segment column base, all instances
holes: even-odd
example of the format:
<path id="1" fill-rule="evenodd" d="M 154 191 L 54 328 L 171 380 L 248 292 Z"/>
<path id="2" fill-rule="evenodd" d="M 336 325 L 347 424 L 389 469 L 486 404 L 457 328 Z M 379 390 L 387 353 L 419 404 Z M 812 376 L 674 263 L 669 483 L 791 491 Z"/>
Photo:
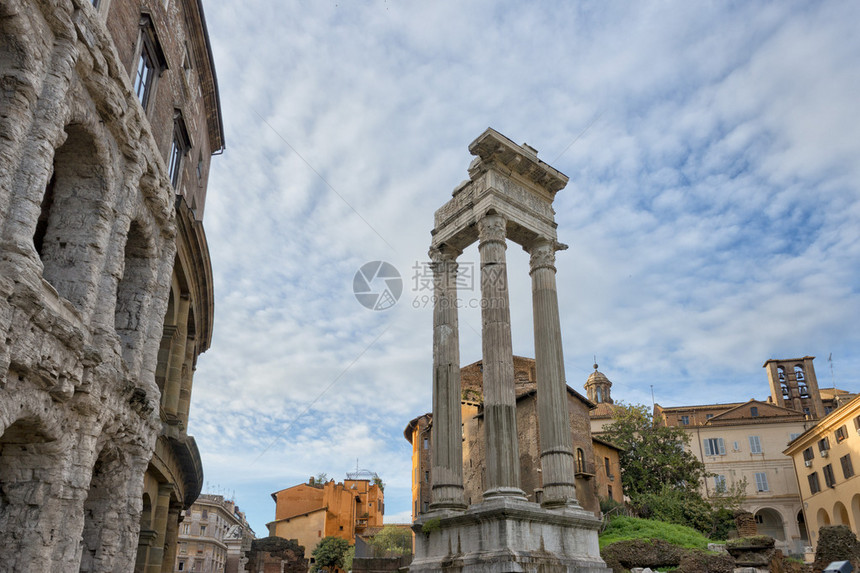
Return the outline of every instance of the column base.
<path id="1" fill-rule="evenodd" d="M 484 491 L 481 497 L 485 500 L 495 498 L 509 498 L 527 500 L 527 496 L 522 489 L 514 487 L 500 487 Z"/>
<path id="2" fill-rule="evenodd" d="M 409 573 L 449 572 L 454 573 L 611 573 L 600 557 L 597 533 L 601 521 L 590 512 L 568 507 L 552 510 L 545 509 L 534 503 L 510 497 L 495 497 L 472 506 L 463 513 L 439 512 L 421 515 L 413 525 L 415 536 L 415 554 Z"/>

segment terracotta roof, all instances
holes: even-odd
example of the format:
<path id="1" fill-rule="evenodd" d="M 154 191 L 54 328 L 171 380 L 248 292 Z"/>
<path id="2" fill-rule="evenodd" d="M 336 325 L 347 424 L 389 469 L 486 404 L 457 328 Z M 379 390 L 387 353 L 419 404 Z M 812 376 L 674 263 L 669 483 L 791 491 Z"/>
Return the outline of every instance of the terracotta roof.
<path id="1" fill-rule="evenodd" d="M 613 417 L 614 413 L 620 406 L 614 404 L 604 403 L 606 402 L 597 404 L 595 408 L 590 411 L 590 418 L 594 419 L 611 418 Z"/>

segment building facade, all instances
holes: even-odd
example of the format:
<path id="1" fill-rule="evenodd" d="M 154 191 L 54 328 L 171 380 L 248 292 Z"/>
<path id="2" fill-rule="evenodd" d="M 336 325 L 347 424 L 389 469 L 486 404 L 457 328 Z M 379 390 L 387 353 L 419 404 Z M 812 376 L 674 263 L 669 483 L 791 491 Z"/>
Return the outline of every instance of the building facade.
<path id="1" fill-rule="evenodd" d="M 803 504 L 803 509 L 810 536 L 810 541 L 813 546 L 818 542 L 818 530 L 825 525 L 847 525 L 856 535 L 860 536 L 860 480 L 857 476 L 857 471 L 860 467 L 860 395 L 823 418 L 814 426 L 791 442 L 784 451 L 793 464 Z"/>
<path id="2" fill-rule="evenodd" d="M 312 476 L 307 484 L 299 484 L 271 494 L 276 504 L 274 521 L 267 523 L 269 535 L 287 539 L 294 539 L 305 548 L 305 555 L 310 556 L 322 538 L 332 536 L 343 538 L 353 544 L 356 536 L 369 528 L 383 526 L 384 506 L 384 494 L 377 475 L 364 471 L 347 476 L 351 478 L 337 483 L 333 480 L 323 483 L 317 483 Z"/>
<path id="3" fill-rule="evenodd" d="M 848 393 L 837 390 L 821 391 L 818 387 L 811 356 L 797 359 L 769 360 L 765 363 L 771 394 L 766 400 L 663 408 L 658 403 L 654 409 L 654 418 L 664 424 L 684 428 L 689 436 L 691 452 L 704 463 L 708 472 L 716 475 L 702 483 L 702 493 L 707 498 L 715 498 L 742 484 L 746 486 L 742 508 L 754 514 L 759 532 L 775 537 L 778 548 L 789 554 L 803 554 L 810 541 L 807 515 L 804 511 L 792 460 L 782 453 L 787 445 L 814 425 L 819 417 L 836 408 Z"/>
<path id="4" fill-rule="evenodd" d="M 213 307 L 211 270 L 202 221 L 211 156 L 225 147 L 216 80 L 201 2 L 194 0 L 59 0 L 52 3 L 26 0 L 0 3 L 0 67 L 4 88 L 0 95 L 0 340 L 0 536 L 0 564 L 14 571 L 159 571 L 171 569 L 180 513 L 196 499 L 202 483 L 202 470 L 196 444 L 185 431 L 194 365 L 211 340 Z"/>
<path id="5" fill-rule="evenodd" d="M 234 501 L 225 499 L 222 495 L 202 494 L 185 513 L 185 517 L 181 523 L 174 571 L 189 571 L 197 573 L 237 573 L 244 570 L 243 551 L 249 551 L 255 534 Z"/>
<path id="6" fill-rule="evenodd" d="M 592 402 L 568 387 L 568 413 L 575 456 L 575 480 L 578 502 L 586 509 L 599 514 L 599 497 L 610 497 L 620 502 L 623 498 L 620 480 L 619 451 L 612 443 L 592 438 L 589 411 L 595 406 Z M 482 361 L 461 368 L 461 384 L 462 388 L 461 409 L 463 449 L 463 475 L 465 500 L 468 505 L 479 503 L 486 488 L 485 467 L 486 452 L 483 409 Z M 534 359 L 514 356 L 516 414 L 520 460 L 520 486 L 529 500 L 539 502 L 543 487 L 540 465 L 540 445 L 537 422 L 538 399 Z M 429 453 L 432 440 L 432 415 L 428 413 L 413 419 L 404 430 L 404 436 L 412 446 L 412 499 L 413 519 L 430 510 L 432 479 Z"/>

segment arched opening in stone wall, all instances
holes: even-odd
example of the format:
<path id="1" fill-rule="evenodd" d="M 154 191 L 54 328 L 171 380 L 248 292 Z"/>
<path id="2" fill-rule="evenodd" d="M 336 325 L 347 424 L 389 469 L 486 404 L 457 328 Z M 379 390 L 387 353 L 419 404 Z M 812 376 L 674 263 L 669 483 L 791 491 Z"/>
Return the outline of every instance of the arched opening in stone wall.
<path id="1" fill-rule="evenodd" d="M 135 562 L 135 573 L 142 573 L 145 571 L 149 552 L 149 548 L 156 535 L 153 525 L 152 499 L 148 493 L 143 493 L 143 499 L 142 510 L 140 520 L 140 530 L 137 554 Z"/>
<path id="2" fill-rule="evenodd" d="M 158 351 L 155 378 L 157 385 L 163 396 L 167 375 L 172 342 L 176 328 L 176 302 L 175 287 L 171 286 L 169 296 L 167 309 L 164 320 L 162 336 Z"/>
<path id="3" fill-rule="evenodd" d="M 60 476 L 61 464 L 59 444 L 44 429 L 37 419 L 21 419 L 10 425 L 0 437 L 0 540 L 0 562 L 12 570 L 18 565 L 23 569 L 40 566 L 37 561 L 38 541 L 43 531 L 47 532 L 53 529 L 53 525 L 44 521 L 50 518 L 42 511 L 51 506 L 51 489 Z"/>
<path id="4" fill-rule="evenodd" d="M 115 310 L 115 329 L 121 340 L 124 357 L 128 363 L 138 345 L 142 334 L 140 326 L 149 305 L 150 296 L 149 289 L 154 277 L 153 247 L 142 226 L 135 220 L 130 225 L 124 250 L 124 267 L 122 279 L 118 282 Z"/>
<path id="5" fill-rule="evenodd" d="M 109 224 L 110 211 L 104 200 L 108 189 L 105 169 L 100 162 L 93 136 L 80 125 L 71 124 L 66 127 L 67 139 L 55 152 L 52 175 L 42 198 L 40 213 L 34 233 L 33 242 L 43 264 L 43 276 L 60 294 L 81 310 L 85 305 L 87 298 L 94 295 L 97 287 L 94 269 L 95 258 L 101 251 L 95 246 L 94 235 Z"/>
<path id="6" fill-rule="evenodd" d="M 80 569 L 81 573 L 110 570 L 109 561 L 118 548 L 110 545 L 119 541 L 122 521 L 126 516 L 119 516 L 116 507 L 123 502 L 118 497 L 124 489 L 125 481 L 129 478 L 123 470 L 121 454 L 116 448 L 108 444 L 100 452 L 93 467 L 91 481 L 84 507 L 84 527 L 82 537 L 83 548 Z"/>
<path id="7" fill-rule="evenodd" d="M 834 504 L 833 513 L 833 525 L 850 525 L 848 512 L 844 504 L 838 501 Z"/>
<path id="8" fill-rule="evenodd" d="M 797 524 L 801 539 L 805 542 L 807 542 L 809 538 L 804 516 L 802 510 L 797 512 Z"/>
<path id="9" fill-rule="evenodd" d="M 785 541 L 785 530 L 782 517 L 779 512 L 771 508 L 762 508 L 755 513 L 755 518 L 759 534 L 768 535 L 779 541 Z"/>

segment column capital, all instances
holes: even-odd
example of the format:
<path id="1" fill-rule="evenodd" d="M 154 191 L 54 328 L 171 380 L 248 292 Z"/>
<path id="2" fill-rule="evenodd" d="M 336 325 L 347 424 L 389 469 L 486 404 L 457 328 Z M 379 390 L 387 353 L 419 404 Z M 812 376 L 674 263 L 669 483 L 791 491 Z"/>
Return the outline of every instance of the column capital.
<path id="1" fill-rule="evenodd" d="M 446 263 L 456 263 L 456 260 L 463 251 L 451 247 L 445 244 L 430 247 L 428 254 L 431 260 L 431 264 Z"/>
<path id="2" fill-rule="evenodd" d="M 546 268 L 556 271 L 555 264 L 555 251 L 567 250 L 568 246 L 555 240 L 545 239 L 539 239 L 523 249 L 530 253 L 530 274 L 539 269 Z"/>
<path id="3" fill-rule="evenodd" d="M 491 242 L 497 242 L 505 244 L 506 238 L 506 228 L 507 220 L 504 216 L 497 213 L 492 213 L 486 215 L 477 221 L 480 245 Z"/>

